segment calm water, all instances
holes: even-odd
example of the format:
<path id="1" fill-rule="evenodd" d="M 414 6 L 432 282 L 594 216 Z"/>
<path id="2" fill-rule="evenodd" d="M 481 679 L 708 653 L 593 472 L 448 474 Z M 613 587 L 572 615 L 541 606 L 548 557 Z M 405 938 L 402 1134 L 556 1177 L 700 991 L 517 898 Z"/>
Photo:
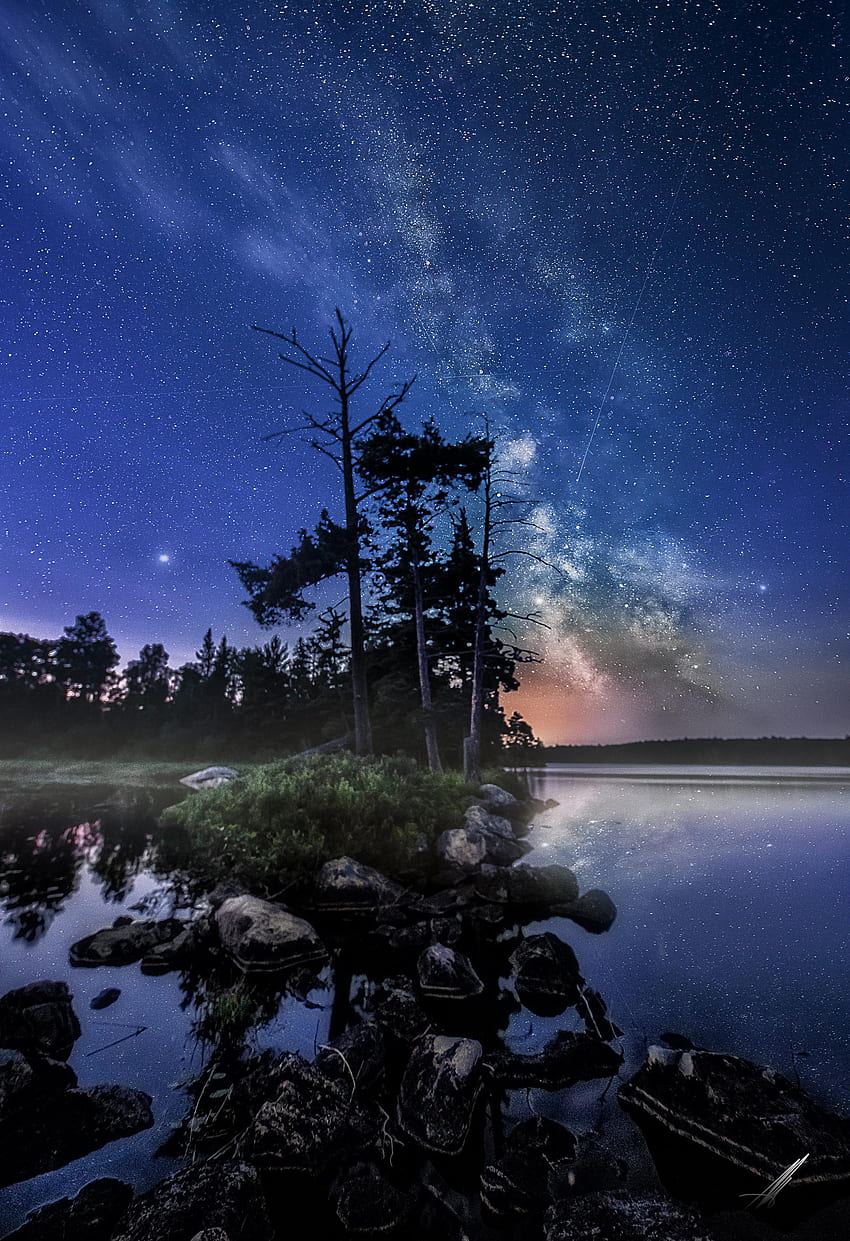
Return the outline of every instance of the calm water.
<path id="1" fill-rule="evenodd" d="M 559 918 L 527 929 L 554 929 L 573 945 L 588 982 L 603 994 L 614 1020 L 623 1028 L 627 1072 L 641 1061 L 645 1042 L 673 1029 L 708 1047 L 729 1050 L 800 1076 L 802 1084 L 823 1101 L 850 1113 L 850 790 L 850 773 L 835 770 L 760 772 L 750 769 L 549 768 L 532 776 L 535 793 L 561 803 L 534 826 L 529 863 L 562 861 L 575 869 L 582 888 L 606 888 L 620 912 L 611 932 L 596 937 Z M 178 1165 L 154 1153 L 189 1106 L 181 1084 L 201 1069 L 208 1051 L 195 1034 L 199 1003 L 177 974 L 146 978 L 137 967 L 71 970 L 67 950 L 74 940 L 141 906 L 163 917 L 170 909 L 160 883 L 147 869 L 151 821 L 93 809 L 92 790 L 77 791 L 56 808 L 3 814 L 0 847 L 4 920 L 0 926 L 0 992 L 39 978 L 67 979 L 84 1030 L 70 1060 L 83 1085 L 117 1081 L 152 1094 L 156 1127 L 0 1194 L 0 1234 L 20 1221 L 28 1209 L 75 1190 L 97 1175 L 117 1175 L 144 1189 Z M 512 1119 L 523 1119 L 529 1111 L 593 1123 L 602 1114 L 624 1150 L 640 1154 L 641 1142 L 610 1096 L 600 1103 L 600 1082 L 564 1092 L 518 1091 L 511 1098 Z M 255 1046 L 312 1052 L 327 1036 L 331 994 L 327 973 L 306 1004 L 284 997 L 276 1019 L 254 1032 Z M 512 1015 L 506 1038 L 517 1050 L 534 1051 L 572 1017 L 540 1019 L 523 1010 Z M 108 985 L 123 989 L 118 1002 L 103 1012 L 89 1010 L 89 1000 Z M 111 1047 L 106 1045 L 141 1027 L 143 1032 Z"/>

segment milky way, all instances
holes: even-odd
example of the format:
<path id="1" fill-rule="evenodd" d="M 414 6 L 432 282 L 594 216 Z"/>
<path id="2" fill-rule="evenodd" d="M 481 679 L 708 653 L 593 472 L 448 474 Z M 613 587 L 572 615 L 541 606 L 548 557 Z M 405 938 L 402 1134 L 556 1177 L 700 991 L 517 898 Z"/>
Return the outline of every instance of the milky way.
<path id="1" fill-rule="evenodd" d="M 251 323 L 320 338 L 336 304 L 351 318 L 364 355 L 388 338 L 394 343 L 367 399 L 415 373 L 408 417 L 435 413 L 448 432 L 477 427 L 484 413 L 499 427 L 539 518 L 528 547 L 559 568 L 517 568 L 505 583 L 513 603 L 533 601 L 550 628 L 537 635 L 548 660 L 529 674 L 517 701 L 548 740 L 719 733 L 850 733 L 847 548 L 846 35 L 837 4 L 479 2 L 436 0 L 278 4 L 9 1 L 2 25 L 3 296 L 2 405 L 5 423 L 0 534 L 0 628 L 54 636 L 79 613 L 99 609 L 127 658 L 145 641 L 164 641 L 175 663 L 190 656 L 208 625 L 239 643 L 259 640 L 226 559 L 267 560 L 335 496 L 331 469 L 300 445 L 261 440 L 312 398 Z"/>

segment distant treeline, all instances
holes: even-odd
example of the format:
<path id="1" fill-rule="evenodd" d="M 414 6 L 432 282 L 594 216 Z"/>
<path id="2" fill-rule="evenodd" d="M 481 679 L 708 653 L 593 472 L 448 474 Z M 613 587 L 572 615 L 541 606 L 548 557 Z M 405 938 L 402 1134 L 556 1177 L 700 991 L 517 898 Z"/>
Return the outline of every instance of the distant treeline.
<path id="1" fill-rule="evenodd" d="M 656 740 L 619 744 L 597 745 L 562 745 L 545 747 L 543 754 L 546 763 L 673 763 L 707 765 L 787 765 L 850 766 L 850 737 L 838 738 L 776 737 L 756 738 L 688 738 L 673 740 Z"/>

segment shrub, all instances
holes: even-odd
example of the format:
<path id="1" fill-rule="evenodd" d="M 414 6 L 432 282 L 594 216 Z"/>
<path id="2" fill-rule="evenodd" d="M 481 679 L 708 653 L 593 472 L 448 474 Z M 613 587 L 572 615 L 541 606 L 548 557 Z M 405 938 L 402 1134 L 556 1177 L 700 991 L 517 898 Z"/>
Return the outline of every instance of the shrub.
<path id="1" fill-rule="evenodd" d="M 430 843 L 443 829 L 459 824 L 466 798 L 476 790 L 456 773 L 437 774 L 417 767 L 413 760 L 398 758 L 361 759 L 349 754 L 282 760 L 252 770 L 242 778 L 216 789 L 195 793 L 163 814 L 166 830 L 159 851 L 159 867 L 172 870 L 178 867 L 202 884 L 235 877 L 256 891 L 274 893 L 314 872 L 325 861 L 344 854 L 389 871 L 404 865 L 422 832 Z"/>

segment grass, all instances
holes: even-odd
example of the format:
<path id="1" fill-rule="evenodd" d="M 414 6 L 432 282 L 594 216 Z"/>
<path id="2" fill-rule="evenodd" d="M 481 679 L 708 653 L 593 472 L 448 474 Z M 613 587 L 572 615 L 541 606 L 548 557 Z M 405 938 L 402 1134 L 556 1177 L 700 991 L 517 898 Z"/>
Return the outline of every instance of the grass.
<path id="1" fill-rule="evenodd" d="M 33 760 L 17 759 L 0 761 L 0 787 L 11 787 L 25 789 L 41 788 L 52 785 L 112 785 L 123 787 L 165 788 L 171 786 L 179 787 L 179 779 L 205 766 L 222 760 L 214 758 L 207 765 L 195 761 L 125 760 L 103 760 L 97 761 L 51 758 Z"/>
<path id="2" fill-rule="evenodd" d="M 325 861 L 344 854 L 391 872 L 407 863 L 422 834 L 430 842 L 445 829 L 460 824 L 466 800 L 476 790 L 457 773 L 433 773 L 416 766 L 412 760 L 396 758 L 361 759 L 348 754 L 279 761 L 249 770 L 242 779 L 215 789 L 197 793 L 165 812 L 162 823 L 173 830 L 162 833 L 158 865 L 171 870 L 178 868 L 209 883 L 237 878 L 256 892 L 272 893 L 309 876 Z M 488 778 L 504 778 L 504 773 L 490 772 Z"/>

